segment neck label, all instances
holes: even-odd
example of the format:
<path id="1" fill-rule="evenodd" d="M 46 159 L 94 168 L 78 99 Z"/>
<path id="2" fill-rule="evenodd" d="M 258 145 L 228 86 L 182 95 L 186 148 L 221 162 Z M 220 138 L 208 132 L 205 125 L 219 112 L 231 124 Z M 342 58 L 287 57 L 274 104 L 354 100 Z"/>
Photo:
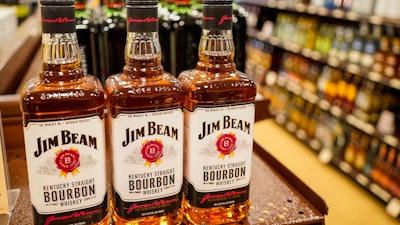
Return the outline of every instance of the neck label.
<path id="1" fill-rule="evenodd" d="M 72 33 L 76 31 L 76 27 L 74 6 L 55 6 L 42 6 L 41 11 L 42 19 L 41 17 L 42 25 L 42 29 L 43 33 Z"/>
<path id="2" fill-rule="evenodd" d="M 127 24 L 128 32 L 157 32 L 158 30 L 158 16 L 157 7 L 141 7 L 129 6 L 128 4 L 127 9 Z"/>
<path id="3" fill-rule="evenodd" d="M 203 14 L 202 18 L 203 22 L 203 27 L 204 29 L 213 30 L 231 30 L 232 28 L 232 23 L 233 17 L 232 6 L 230 5 L 204 5 L 203 8 Z"/>

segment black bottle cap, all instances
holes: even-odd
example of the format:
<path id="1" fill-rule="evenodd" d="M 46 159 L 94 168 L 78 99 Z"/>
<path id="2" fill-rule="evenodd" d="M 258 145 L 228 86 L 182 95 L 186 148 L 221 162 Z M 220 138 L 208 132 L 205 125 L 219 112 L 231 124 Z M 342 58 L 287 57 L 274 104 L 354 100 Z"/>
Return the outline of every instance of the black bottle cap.
<path id="1" fill-rule="evenodd" d="M 203 29 L 216 30 L 232 30 L 232 21 L 233 17 L 232 12 L 233 5 L 232 7 L 233 0 L 203 0 L 203 6 L 202 25 Z"/>
<path id="2" fill-rule="evenodd" d="M 144 5 L 142 6 L 151 5 L 156 5 L 158 4 L 158 0 L 126 0 L 126 4 L 129 5 Z"/>
<path id="3" fill-rule="evenodd" d="M 74 5 L 75 1 L 73 0 L 40 0 L 40 4 L 43 5 Z"/>
<path id="4" fill-rule="evenodd" d="M 76 31 L 74 0 L 40 0 L 41 5 L 41 9 L 42 33 L 71 33 Z"/>
<path id="5" fill-rule="evenodd" d="M 203 0 L 203 4 L 232 4 L 233 2 L 233 0 Z"/>
<path id="6" fill-rule="evenodd" d="M 126 0 L 127 20 L 127 32 L 154 32 L 158 31 L 158 0 Z"/>

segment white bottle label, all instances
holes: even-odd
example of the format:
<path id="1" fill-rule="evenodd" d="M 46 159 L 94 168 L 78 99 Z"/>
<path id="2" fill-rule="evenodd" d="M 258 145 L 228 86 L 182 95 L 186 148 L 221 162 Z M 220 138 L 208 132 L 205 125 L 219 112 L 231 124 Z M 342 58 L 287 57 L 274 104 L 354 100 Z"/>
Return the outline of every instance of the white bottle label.
<path id="1" fill-rule="evenodd" d="M 123 218 L 134 218 L 171 212 L 175 211 L 180 208 L 181 200 L 181 190 L 183 182 L 183 113 L 181 108 L 162 111 L 133 113 L 129 114 L 119 114 L 112 122 L 113 168 L 113 185 L 116 197 L 118 211 Z"/>
<path id="2" fill-rule="evenodd" d="M 80 216 L 98 213 L 107 205 L 106 168 L 104 121 L 98 116 L 90 116 L 60 120 L 31 122 L 24 128 L 24 132 L 30 193 L 31 200 L 33 205 L 39 214 L 52 214 L 47 219 L 46 224 L 55 221 L 66 220 Z M 79 211 L 81 212 L 74 214 L 69 214 L 64 212 Z M 64 213 L 57 217 L 56 213 Z M 87 211 L 88 208 L 92 208 L 93 211 Z"/>
<path id="3" fill-rule="evenodd" d="M 207 108 L 198 108 L 193 112 L 185 110 L 185 143 L 184 174 L 187 184 L 186 196 L 191 204 L 203 208 L 227 205 L 246 201 L 248 197 L 248 187 L 250 182 L 251 172 L 251 165 L 253 142 L 254 115 L 255 111 L 254 104 L 249 104 Z"/>

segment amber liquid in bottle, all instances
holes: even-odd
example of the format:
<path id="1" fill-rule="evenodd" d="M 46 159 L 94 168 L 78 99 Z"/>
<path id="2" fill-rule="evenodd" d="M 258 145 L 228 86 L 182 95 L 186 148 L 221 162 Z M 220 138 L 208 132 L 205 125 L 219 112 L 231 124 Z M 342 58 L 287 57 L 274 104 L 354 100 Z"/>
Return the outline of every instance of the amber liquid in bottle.
<path id="1" fill-rule="evenodd" d="M 201 150 L 197 146 L 199 142 L 194 136 L 192 139 L 192 134 L 198 132 L 195 128 L 202 125 L 198 123 L 206 124 L 219 118 L 211 114 L 205 117 L 207 121 L 203 122 L 190 118 L 193 114 L 197 115 L 199 108 L 203 112 L 224 110 L 230 106 L 243 105 L 251 105 L 254 101 L 256 93 L 255 82 L 242 72 L 237 71 L 234 61 L 234 53 L 232 35 L 229 25 L 225 28 L 207 29 L 208 27 L 204 22 L 204 17 L 214 17 L 218 20 L 225 15 L 227 19 L 233 14 L 225 9 L 229 5 L 229 1 L 225 4 L 208 5 L 209 1 L 203 1 L 203 31 L 199 46 L 199 61 L 194 69 L 183 71 L 178 77 L 182 84 L 182 89 L 184 96 L 185 122 L 185 163 L 188 168 L 185 168 L 186 189 L 184 193 L 184 200 L 185 215 L 187 220 L 194 224 L 221 224 L 235 222 L 243 220 L 249 214 L 250 203 L 248 196 L 232 203 L 224 202 L 219 199 L 220 205 L 214 205 L 211 203 L 204 207 L 202 202 L 195 199 L 204 199 L 231 191 L 233 192 L 246 190 L 246 188 L 238 190 L 232 187 L 224 187 L 220 190 L 214 190 L 214 192 L 201 191 L 197 194 L 193 187 L 195 185 L 203 185 L 203 181 L 193 185 L 190 180 L 196 178 L 196 171 L 203 171 L 202 166 L 196 167 L 189 164 L 199 161 L 208 161 L 208 159 L 198 158 L 189 155 L 192 154 L 202 156 Z M 209 154 L 214 156 L 208 158 L 214 162 L 223 164 L 214 152 L 215 150 L 209 144 L 207 148 Z M 221 153 L 219 157 L 229 160 L 234 159 L 237 155 L 228 156 Z M 214 14 L 211 16 L 208 13 L 210 8 L 214 9 L 222 14 Z M 214 121 L 214 128 L 218 129 L 219 122 Z M 209 134 L 210 129 L 206 128 L 202 130 Z M 242 134 L 239 131 L 235 132 L 236 137 Z M 188 172 L 192 178 L 188 179 Z M 206 178 L 202 178 L 205 184 Z M 193 139 L 198 142 L 192 143 Z M 213 133 L 223 132 L 221 130 Z M 221 169 L 225 165 L 220 165 Z M 238 150 L 235 149 L 235 155 Z M 210 174 L 214 172 L 211 169 Z M 253 115 L 249 115 L 249 119 Z M 211 139 L 215 141 L 215 137 Z"/>
<path id="2" fill-rule="evenodd" d="M 182 169 L 183 147 L 183 114 L 181 106 L 181 91 L 178 79 L 164 70 L 161 64 L 161 49 L 157 29 L 158 22 L 150 18 L 157 18 L 157 1 L 148 1 L 150 9 L 149 24 L 132 22 L 128 29 L 125 54 L 125 65 L 122 73 L 111 75 L 106 81 L 106 90 L 107 102 L 110 118 L 112 143 L 113 147 L 113 187 L 114 193 L 111 205 L 114 225 L 180 224 L 183 218 L 182 197 L 181 189 L 183 181 Z M 145 188 L 146 177 L 127 178 L 131 174 L 151 174 L 150 182 L 152 178 L 158 179 L 160 171 L 171 171 L 175 172 L 168 174 L 175 177 L 174 182 L 159 187 L 163 189 L 161 194 L 146 197 L 145 191 L 157 190 L 154 188 Z M 148 148 L 143 147 L 152 141 L 164 144 L 163 153 L 158 160 L 150 160 L 144 153 Z M 137 13 L 146 8 L 131 4 L 141 4 L 141 1 L 130 1 L 127 5 L 128 21 L 143 21 L 138 18 L 131 18 L 135 15 L 144 15 Z M 136 159 L 138 163 L 125 166 L 124 150 L 132 152 L 129 157 Z M 171 135 L 172 127 L 177 128 L 177 140 L 171 141 L 166 136 Z M 130 192 L 124 192 L 124 182 L 128 183 L 128 178 L 132 184 Z M 125 135 L 118 135 L 119 130 L 124 130 L 131 129 L 130 136 Z M 120 144 L 121 140 L 121 136 L 129 144 L 122 148 Z M 164 201 L 170 203 L 157 209 L 157 204 Z M 159 149 L 155 143 L 154 150 L 155 154 Z M 151 128 L 149 124 L 158 124 Z M 156 203 L 156 210 L 152 205 Z M 158 186 L 155 180 L 154 186 Z"/>
<path id="3" fill-rule="evenodd" d="M 125 67 L 123 73 L 117 76 L 113 75 L 108 78 L 106 83 L 107 89 L 106 88 L 109 112 L 111 117 L 116 118 L 121 112 L 142 111 L 153 111 L 151 110 L 161 111 L 167 109 L 180 107 L 180 100 L 179 83 L 175 81 L 173 76 L 163 71 L 162 67 L 153 65 L 160 63 L 160 59 L 155 59 L 151 61 L 147 60 L 140 61 L 136 60 L 130 60 Z M 180 208 L 174 212 L 155 216 L 149 216 L 131 219 L 120 216 L 120 211 L 116 208 L 114 198 L 111 205 L 113 221 L 115 225 L 129 225 L 138 224 L 142 225 L 153 224 L 180 224 L 183 217 L 183 208 Z M 136 96 L 132 96 L 132 92 L 139 91 L 142 85 L 147 86 L 146 91 Z M 133 69 L 144 68 L 139 74 L 131 70 Z M 132 85 L 132 88 L 127 88 L 126 84 Z M 145 79 L 142 75 L 146 74 Z M 144 83 L 141 81 L 146 80 Z"/>
<path id="4" fill-rule="evenodd" d="M 73 2 L 60 6 L 50 1 L 42 1 L 42 21 L 43 25 L 42 46 L 42 70 L 37 78 L 29 80 L 20 96 L 20 107 L 22 112 L 29 181 L 33 210 L 34 224 L 38 225 L 47 224 L 80 224 L 105 225 L 109 224 L 106 176 L 106 163 L 104 125 L 104 93 L 102 85 L 96 77 L 89 75 L 84 75 L 81 67 L 79 47 L 75 31 L 75 26 Z M 46 23 L 57 20 L 59 12 L 66 12 L 63 22 L 70 21 L 52 26 Z"/>

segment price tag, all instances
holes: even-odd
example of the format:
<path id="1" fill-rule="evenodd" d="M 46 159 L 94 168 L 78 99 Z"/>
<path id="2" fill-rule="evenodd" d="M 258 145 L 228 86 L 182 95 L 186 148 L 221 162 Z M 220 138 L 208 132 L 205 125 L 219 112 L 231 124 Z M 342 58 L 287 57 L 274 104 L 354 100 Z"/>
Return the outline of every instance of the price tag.
<path id="1" fill-rule="evenodd" d="M 289 122 L 286 124 L 286 128 L 289 132 L 293 132 L 291 133 L 295 132 L 296 128 L 296 126 L 293 122 Z"/>
<path id="2" fill-rule="evenodd" d="M 353 74 L 358 75 L 360 73 L 360 69 L 357 65 L 353 64 L 349 64 L 347 67 L 347 71 Z"/>
<path id="3" fill-rule="evenodd" d="M 277 4 L 277 2 L 275 1 L 267 1 L 267 6 L 270 8 L 275 8 Z"/>
<path id="4" fill-rule="evenodd" d="M 297 3 L 295 6 L 296 11 L 301 12 L 305 12 L 307 8 L 305 4 L 303 3 Z"/>
<path id="5" fill-rule="evenodd" d="M 327 62 L 330 66 L 334 67 L 338 67 L 340 65 L 340 61 L 337 59 L 333 57 L 329 57 L 327 60 Z"/>
<path id="6" fill-rule="evenodd" d="M 316 51 L 312 51 L 311 56 L 311 58 L 315 60 L 316 61 L 317 61 L 321 60 L 322 56 L 321 53 L 320 53 Z"/>
<path id="7" fill-rule="evenodd" d="M 270 40 L 270 44 L 276 46 L 280 45 L 280 41 L 279 38 L 275 37 L 272 37 L 268 40 Z"/>
<path id="8" fill-rule="evenodd" d="M 8 214 L 10 210 L 8 195 L 8 189 L 9 185 L 8 172 L 7 166 L 6 153 L 4 144 L 4 140 L 2 122 L 1 124 L 2 118 L 0 113 L 0 153 L 2 153 L 2 155 L 0 155 L 0 214 Z"/>
<path id="9" fill-rule="evenodd" d="M 305 57 L 310 58 L 311 58 L 312 50 L 311 50 L 307 48 L 303 48 L 302 51 L 302 53 Z"/>
<path id="10" fill-rule="evenodd" d="M 326 111 L 331 107 L 330 103 L 328 101 L 324 100 L 320 100 L 319 103 L 320 108 L 321 108 Z"/>
<path id="11" fill-rule="evenodd" d="M 317 8 L 315 6 L 311 5 L 309 5 L 307 9 L 307 12 L 310 14 L 316 14 L 317 10 Z"/>
<path id="12" fill-rule="evenodd" d="M 365 175 L 361 174 L 358 174 L 355 176 L 355 180 L 361 185 L 365 187 L 366 186 L 369 184 L 369 180 Z"/>
<path id="13" fill-rule="evenodd" d="M 338 166 L 344 173 L 349 174 L 352 172 L 352 167 L 347 163 L 343 161 L 341 161 L 338 165 Z"/>
<path id="14" fill-rule="evenodd" d="M 282 1 L 278 1 L 277 4 L 277 8 L 283 10 L 281 9 L 285 9 L 287 6 L 286 2 Z"/>
<path id="15" fill-rule="evenodd" d="M 321 145 L 319 141 L 315 139 L 311 139 L 310 142 L 310 147 L 315 150 L 318 151 L 321 149 Z"/>
<path id="16" fill-rule="evenodd" d="M 333 17 L 341 19 L 345 16 L 345 12 L 344 11 L 339 9 L 336 9 L 332 11 L 332 15 Z"/>
<path id="17" fill-rule="evenodd" d="M 400 79 L 390 79 L 389 84 L 390 86 L 396 89 L 400 90 Z"/>
<path id="18" fill-rule="evenodd" d="M 359 20 L 359 15 L 356 13 L 352 12 L 348 12 L 347 14 L 346 12 L 346 17 L 348 20 L 357 21 Z"/>
<path id="19" fill-rule="evenodd" d="M 327 16 L 329 14 L 329 10 L 324 7 L 319 7 L 317 10 L 317 14 L 321 16 Z"/>
<path id="20" fill-rule="evenodd" d="M 307 137 L 307 135 L 304 130 L 300 129 L 299 128 L 296 132 L 296 136 L 301 140 L 305 140 Z"/>
<path id="21" fill-rule="evenodd" d="M 343 113 L 341 109 L 342 108 L 340 108 L 337 106 L 332 106 L 330 110 L 331 113 L 335 116 L 339 118 Z"/>
<path id="22" fill-rule="evenodd" d="M 382 16 L 372 15 L 374 16 L 370 16 L 369 19 L 370 23 L 377 25 L 382 25 L 384 20 Z"/>
<path id="23" fill-rule="evenodd" d="M 395 136 L 389 135 L 385 135 L 383 139 L 386 143 L 393 147 L 397 147 L 399 143 L 399 141 Z"/>
<path id="24" fill-rule="evenodd" d="M 382 76 L 381 74 L 374 72 L 369 72 L 368 75 L 369 79 L 376 82 L 382 82 L 383 77 Z"/>
<path id="25" fill-rule="evenodd" d="M 386 212 L 393 217 L 396 218 L 400 215 L 400 200 L 396 198 L 392 198 L 394 199 L 391 199 L 389 203 L 387 204 L 386 208 Z"/>
<path id="26" fill-rule="evenodd" d="M 323 163 L 327 164 L 331 162 L 334 156 L 334 154 L 332 150 L 328 148 L 324 148 L 319 152 L 318 156 L 319 160 Z"/>
<path id="27" fill-rule="evenodd" d="M 369 188 L 372 193 L 373 193 L 381 199 L 386 202 L 388 202 L 390 200 L 391 196 L 388 192 L 376 184 L 372 183 Z"/>

